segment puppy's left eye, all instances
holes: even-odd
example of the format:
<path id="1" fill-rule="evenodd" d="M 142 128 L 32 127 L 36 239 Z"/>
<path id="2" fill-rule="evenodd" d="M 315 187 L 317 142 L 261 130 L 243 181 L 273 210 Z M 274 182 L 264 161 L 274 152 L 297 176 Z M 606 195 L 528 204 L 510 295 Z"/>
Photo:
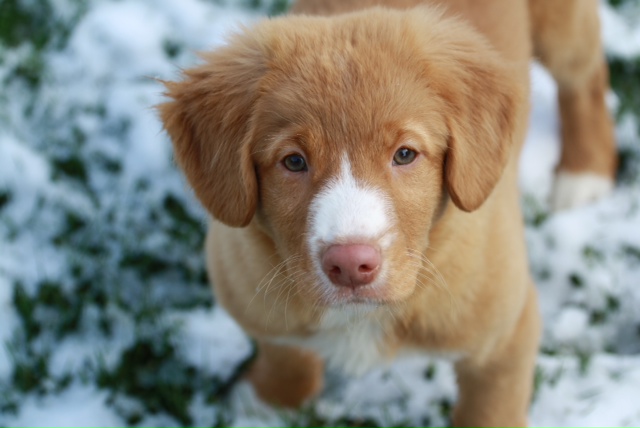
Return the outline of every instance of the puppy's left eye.
<path id="1" fill-rule="evenodd" d="M 406 148 L 400 148 L 395 152 L 393 159 L 393 165 L 406 165 L 411 163 L 415 160 L 417 153 L 413 150 Z"/>
<path id="2" fill-rule="evenodd" d="M 297 154 L 293 154 L 284 158 L 283 163 L 286 168 L 290 171 L 295 172 L 300 172 L 307 171 L 307 165 L 305 159 L 301 155 Z"/>

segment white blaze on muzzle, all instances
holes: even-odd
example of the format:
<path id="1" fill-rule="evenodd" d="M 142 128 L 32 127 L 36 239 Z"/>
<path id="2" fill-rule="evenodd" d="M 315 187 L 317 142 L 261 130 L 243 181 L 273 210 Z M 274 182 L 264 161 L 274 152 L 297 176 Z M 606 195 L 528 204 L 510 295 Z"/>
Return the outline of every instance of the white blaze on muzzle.
<path id="1" fill-rule="evenodd" d="M 309 217 L 310 230 L 308 244 L 316 266 L 320 271 L 319 258 L 323 250 L 332 245 L 338 244 L 363 243 L 376 246 L 383 250 L 391 244 L 392 239 L 391 228 L 394 217 L 390 202 L 384 193 L 380 190 L 358 183 L 353 175 L 348 157 L 344 155 L 342 159 L 339 174 L 330 180 L 326 186 L 316 195 L 310 206 Z"/>

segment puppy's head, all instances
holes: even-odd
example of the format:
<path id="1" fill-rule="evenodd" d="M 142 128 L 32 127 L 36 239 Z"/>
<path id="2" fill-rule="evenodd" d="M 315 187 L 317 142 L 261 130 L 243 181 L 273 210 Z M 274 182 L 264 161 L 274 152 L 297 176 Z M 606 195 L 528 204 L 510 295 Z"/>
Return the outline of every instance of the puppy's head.
<path id="1" fill-rule="evenodd" d="M 186 71 L 183 82 L 167 83 L 169 102 L 160 106 L 162 119 L 175 147 L 176 158 L 202 203 L 217 220 L 238 228 L 254 221 L 272 238 L 300 294 L 309 296 L 314 303 L 385 302 L 405 300 L 414 290 L 433 220 L 447 197 L 461 210 L 474 211 L 483 204 L 500 178 L 510 152 L 521 90 L 500 58 L 477 33 L 457 21 L 443 18 L 439 12 L 423 8 L 406 12 L 377 9 L 330 18 L 290 17 L 269 20 L 231 38 L 227 45 L 206 56 L 204 65 Z"/>

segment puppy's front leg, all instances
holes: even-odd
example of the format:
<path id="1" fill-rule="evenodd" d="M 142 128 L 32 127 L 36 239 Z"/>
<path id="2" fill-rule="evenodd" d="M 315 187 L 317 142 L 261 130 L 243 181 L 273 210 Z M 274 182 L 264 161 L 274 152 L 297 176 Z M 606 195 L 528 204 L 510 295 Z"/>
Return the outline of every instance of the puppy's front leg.
<path id="1" fill-rule="evenodd" d="M 249 379 L 252 383 L 259 397 L 270 404 L 287 407 L 298 407 L 306 400 L 318 394 L 323 387 L 324 365 L 322 360 L 312 352 L 298 348 L 278 345 L 261 340 L 258 344 L 258 355 L 249 372 Z"/>
<path id="2" fill-rule="evenodd" d="M 488 359 L 478 362 L 471 358 L 460 361 L 456 366 L 459 389 L 459 400 L 454 411 L 453 420 L 454 426 L 472 426 L 476 427 L 497 426 L 526 426 L 528 409 L 532 391 L 534 370 L 540 333 L 540 323 L 535 292 L 532 288 L 527 302 L 517 326 L 509 338 L 502 342 Z"/>

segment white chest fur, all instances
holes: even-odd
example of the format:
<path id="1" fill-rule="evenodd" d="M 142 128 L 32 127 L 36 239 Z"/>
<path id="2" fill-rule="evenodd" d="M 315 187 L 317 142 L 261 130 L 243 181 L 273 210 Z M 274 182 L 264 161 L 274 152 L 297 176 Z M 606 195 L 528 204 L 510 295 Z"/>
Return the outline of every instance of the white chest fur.
<path id="1" fill-rule="evenodd" d="M 383 342 L 384 332 L 382 324 L 371 307 L 365 308 L 359 307 L 328 309 L 323 315 L 317 332 L 312 335 L 304 337 L 280 337 L 275 341 L 283 344 L 302 347 L 311 350 L 324 358 L 328 367 L 339 370 L 348 375 L 359 376 L 374 367 L 382 364 L 387 360 Z"/>

